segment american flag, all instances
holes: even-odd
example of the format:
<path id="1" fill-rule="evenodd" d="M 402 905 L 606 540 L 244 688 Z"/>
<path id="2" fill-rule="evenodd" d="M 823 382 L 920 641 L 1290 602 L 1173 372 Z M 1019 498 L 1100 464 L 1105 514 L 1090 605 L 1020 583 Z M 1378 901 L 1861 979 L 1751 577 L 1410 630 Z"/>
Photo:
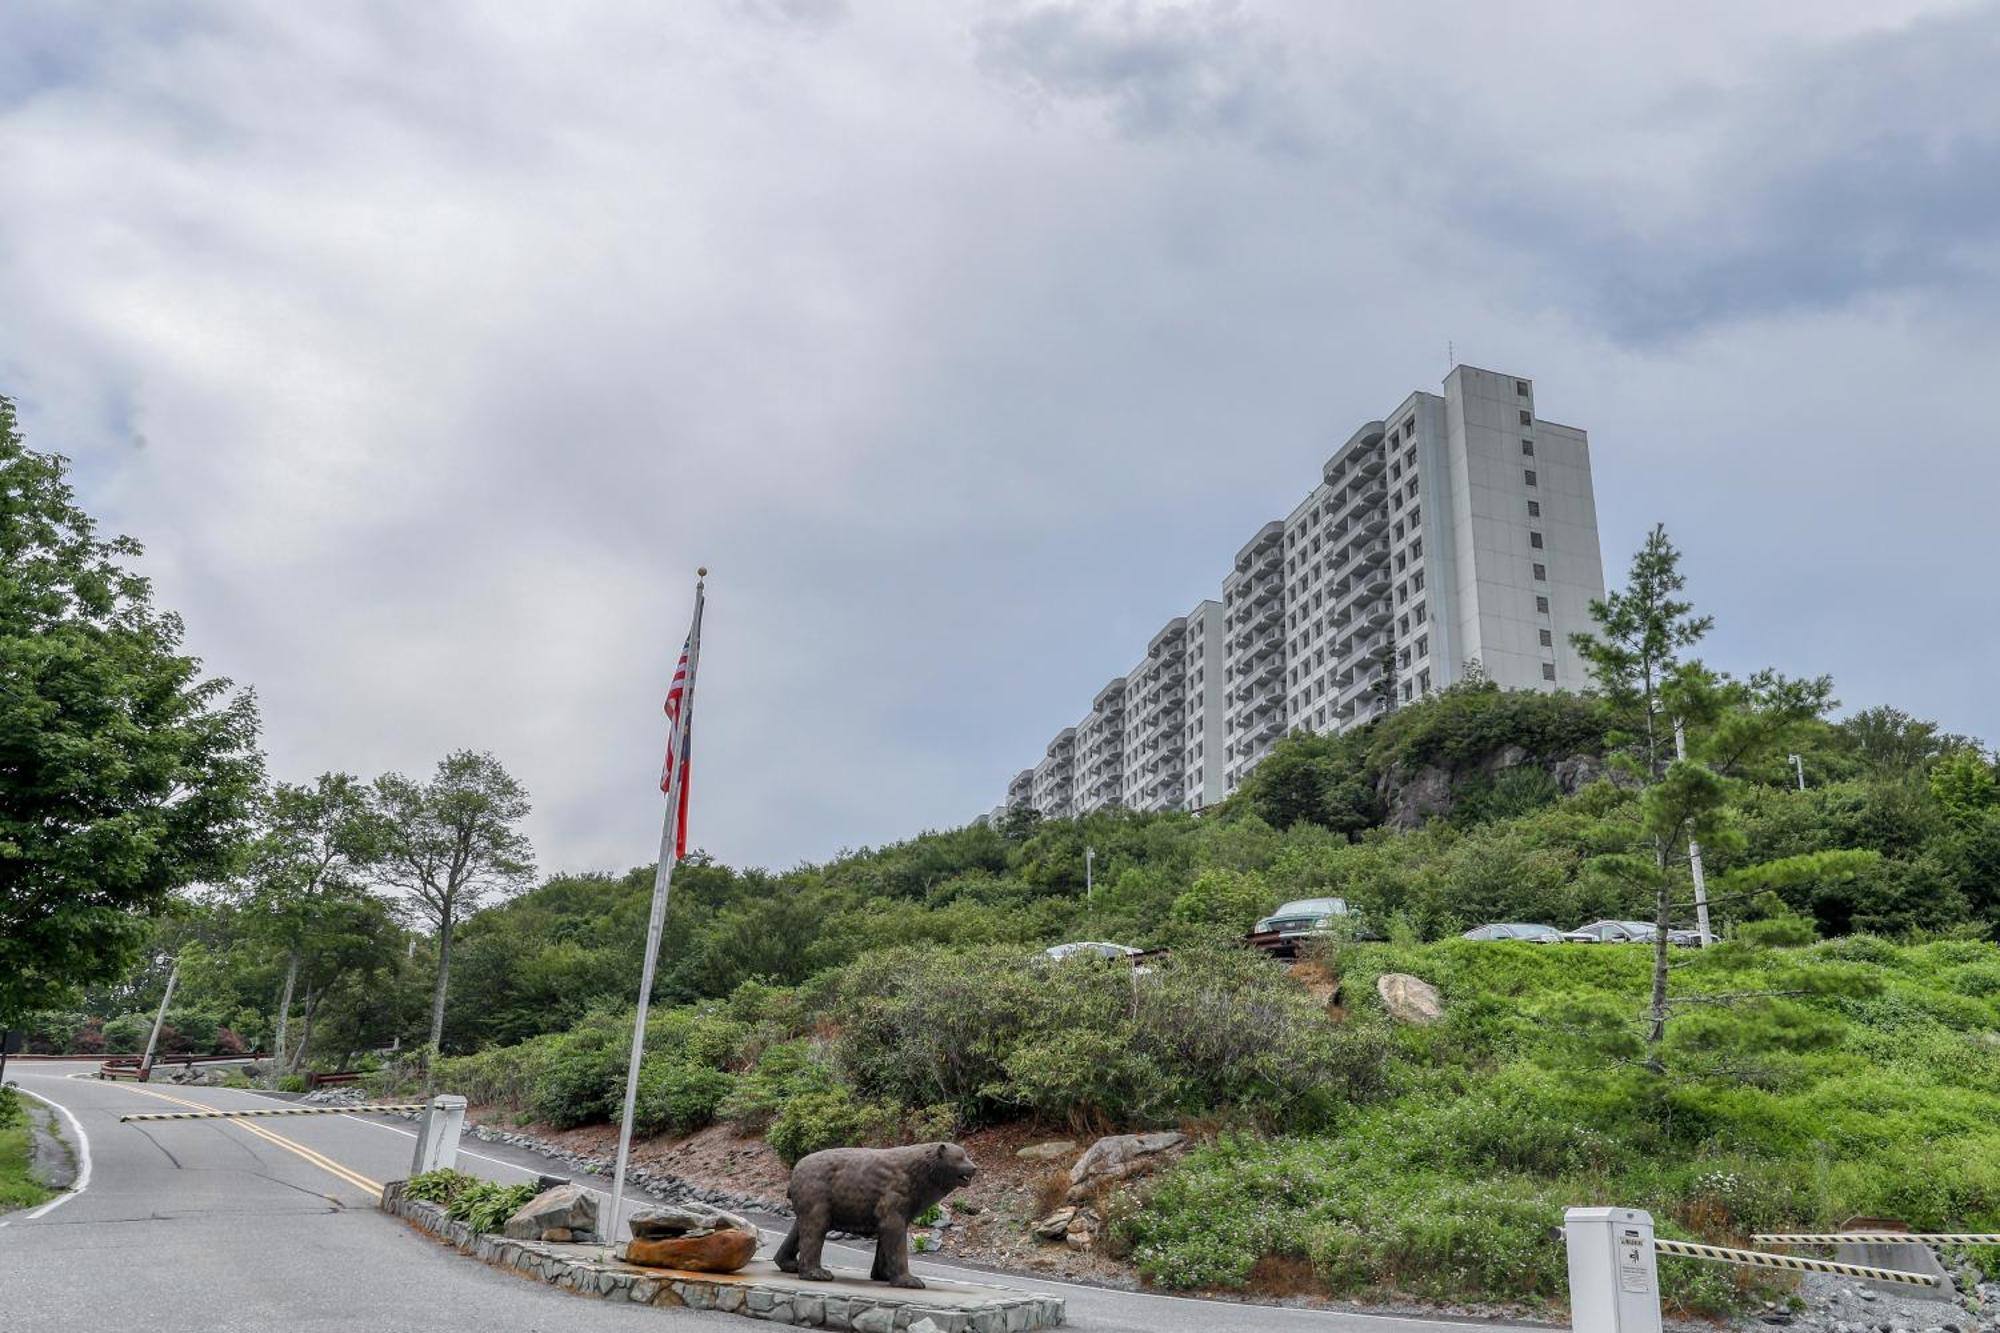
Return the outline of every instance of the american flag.
<path id="1" fill-rule="evenodd" d="M 691 638 L 684 646 L 665 701 L 664 710 L 669 722 L 669 734 L 660 783 L 661 791 L 672 796 L 675 758 L 678 754 L 680 778 L 676 816 L 675 859 L 683 858 L 686 852 L 690 760 L 692 685 L 689 676 Z"/>

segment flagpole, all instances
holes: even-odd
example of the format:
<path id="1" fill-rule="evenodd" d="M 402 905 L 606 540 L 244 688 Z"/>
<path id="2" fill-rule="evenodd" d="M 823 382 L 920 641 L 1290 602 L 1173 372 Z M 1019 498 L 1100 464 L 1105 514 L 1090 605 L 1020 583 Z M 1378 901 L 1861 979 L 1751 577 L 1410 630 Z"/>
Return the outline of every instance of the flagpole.
<path id="1" fill-rule="evenodd" d="M 629 1062 L 615 1165 L 611 1210 L 603 1231 L 604 1243 L 614 1247 L 618 1242 L 622 1204 L 650 1000 L 672 876 L 677 859 L 676 833 L 685 768 L 681 755 L 691 726 L 707 570 L 699 569 L 692 626 L 687 653 L 688 661 L 679 717 L 670 738 L 669 783 Z"/>

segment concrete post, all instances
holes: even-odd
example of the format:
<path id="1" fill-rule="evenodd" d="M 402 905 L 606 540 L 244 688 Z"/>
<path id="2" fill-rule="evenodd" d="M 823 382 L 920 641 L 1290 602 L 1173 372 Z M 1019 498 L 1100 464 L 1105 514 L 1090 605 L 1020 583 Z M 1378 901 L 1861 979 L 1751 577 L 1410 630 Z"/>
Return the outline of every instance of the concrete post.
<path id="1" fill-rule="evenodd" d="M 1572 1306 L 1572 1328 L 1579 1333 L 1663 1333 L 1651 1216 L 1643 1210 L 1603 1207 L 1566 1209 L 1564 1225 Z"/>
<path id="2" fill-rule="evenodd" d="M 433 1098 L 419 1120 L 417 1140 L 411 1166 L 412 1177 L 430 1171 L 455 1167 L 456 1154 L 463 1126 L 467 1102 L 463 1096 L 441 1094 Z"/>

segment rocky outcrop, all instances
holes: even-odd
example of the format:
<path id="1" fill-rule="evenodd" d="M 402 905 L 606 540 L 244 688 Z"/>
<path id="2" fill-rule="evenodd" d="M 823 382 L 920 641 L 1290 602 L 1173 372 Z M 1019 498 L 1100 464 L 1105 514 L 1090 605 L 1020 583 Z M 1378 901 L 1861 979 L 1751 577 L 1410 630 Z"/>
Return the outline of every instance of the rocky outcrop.
<path id="1" fill-rule="evenodd" d="M 1443 1015 L 1442 1002 L 1437 990 L 1428 983 L 1412 975 L 1399 973 L 1386 973 L 1377 978 L 1377 991 L 1390 1017 L 1399 1022 L 1415 1025 L 1426 1025 L 1438 1021 Z"/>
<path id="2" fill-rule="evenodd" d="M 1179 1148 L 1186 1142 L 1185 1136 L 1174 1131 L 1110 1136 L 1098 1139 L 1070 1169 L 1069 1202 L 1082 1202 L 1095 1199 L 1107 1185 L 1148 1173 L 1166 1159 L 1162 1155 Z"/>
<path id="3" fill-rule="evenodd" d="M 1600 756 L 1579 753 L 1555 759 L 1538 759 L 1523 747 L 1511 744 L 1501 747 L 1477 763 L 1455 768 L 1433 765 L 1384 773 L 1376 782 L 1376 793 L 1384 813 L 1384 825 L 1400 831 L 1411 831 L 1436 818 L 1448 817 L 1456 807 L 1461 789 L 1468 780 L 1482 776 L 1489 780 L 1511 770 L 1527 766 L 1546 772 L 1564 796 L 1570 796 L 1608 775 L 1614 782 L 1621 781 Z"/>
<path id="4" fill-rule="evenodd" d="M 598 1233 L 598 1201 L 596 1196 L 573 1184 L 561 1183 L 544 1190 L 511 1216 L 503 1227 L 503 1235 L 511 1239 L 561 1242 L 594 1240 Z"/>

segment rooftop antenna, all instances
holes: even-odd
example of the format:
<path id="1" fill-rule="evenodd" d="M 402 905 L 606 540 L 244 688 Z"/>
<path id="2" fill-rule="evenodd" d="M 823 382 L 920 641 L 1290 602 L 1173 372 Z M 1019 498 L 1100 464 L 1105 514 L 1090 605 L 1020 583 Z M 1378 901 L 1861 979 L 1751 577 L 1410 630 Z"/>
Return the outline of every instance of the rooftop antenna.
<path id="1" fill-rule="evenodd" d="M 1448 350 L 1448 368 L 1455 368 L 1456 363 L 1455 358 L 1455 350 L 1452 342 L 1448 340 L 1447 348 Z"/>

